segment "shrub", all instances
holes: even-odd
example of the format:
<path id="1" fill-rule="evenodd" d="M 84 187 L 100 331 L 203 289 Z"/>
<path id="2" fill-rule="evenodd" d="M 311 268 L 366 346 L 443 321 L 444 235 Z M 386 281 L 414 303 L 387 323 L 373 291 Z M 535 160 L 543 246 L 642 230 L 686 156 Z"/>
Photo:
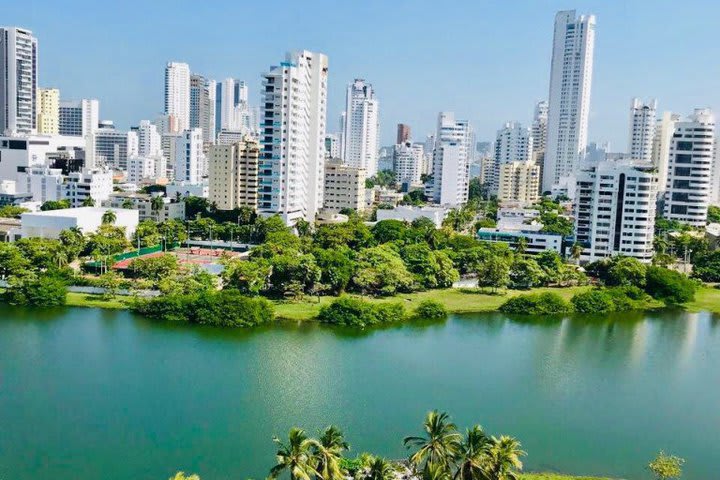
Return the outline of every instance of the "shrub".
<path id="1" fill-rule="evenodd" d="M 606 313 L 615 311 L 615 303 L 611 295 L 607 292 L 601 289 L 596 289 L 576 294 L 572 297 L 571 302 L 576 312 L 583 313 Z"/>
<path id="2" fill-rule="evenodd" d="M 686 276 L 678 272 L 664 268 L 655 266 L 647 267 L 646 280 L 646 292 L 654 298 L 664 301 L 667 304 L 681 304 L 693 300 L 697 286 L 693 281 Z"/>
<path id="3" fill-rule="evenodd" d="M 40 307 L 52 307 L 65 305 L 67 293 L 65 283 L 60 279 L 46 275 L 37 277 L 33 276 L 13 279 L 10 284 L 5 294 L 9 303 L 15 305 L 24 305 Z"/>
<path id="4" fill-rule="evenodd" d="M 523 294 L 509 299 L 500 307 L 500 311 L 504 313 L 519 314 L 544 315 L 560 314 L 569 312 L 573 309 L 570 304 L 557 294 L 548 292 L 537 294 Z"/>
<path id="5" fill-rule="evenodd" d="M 318 318 L 320 322 L 334 325 L 363 327 L 394 322 L 403 320 L 405 317 L 404 307 L 398 303 L 382 303 L 374 305 L 367 301 L 357 298 L 347 296 L 343 296 L 335 300 L 329 305 L 323 306 L 320 311 Z"/>
<path id="6" fill-rule="evenodd" d="M 269 301 L 263 298 L 247 297 L 242 295 L 236 290 L 224 290 L 219 292 L 205 292 L 195 295 L 166 295 L 145 300 L 140 300 L 132 307 L 135 311 L 154 319 L 165 321 L 178 321 L 190 323 L 230 327 L 247 327 L 259 325 L 271 321 L 274 316 L 272 305 Z"/>
<path id="7" fill-rule="evenodd" d="M 424 300 L 416 307 L 414 313 L 415 317 L 423 319 L 443 319 L 447 317 L 448 313 L 444 305 L 434 300 Z"/>
<path id="8" fill-rule="evenodd" d="M 628 286 L 632 285 L 640 287 L 645 286 L 646 276 L 646 266 L 633 257 L 616 257 L 611 260 L 611 264 L 607 272 L 607 276 L 605 280 L 606 284 L 612 286 Z"/>

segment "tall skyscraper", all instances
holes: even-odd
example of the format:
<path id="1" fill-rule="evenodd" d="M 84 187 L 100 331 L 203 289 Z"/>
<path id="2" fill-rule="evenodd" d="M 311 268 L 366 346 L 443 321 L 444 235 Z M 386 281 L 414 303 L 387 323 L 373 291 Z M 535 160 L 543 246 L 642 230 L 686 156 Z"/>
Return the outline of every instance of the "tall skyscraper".
<path id="1" fill-rule="evenodd" d="M 431 189 L 433 203 L 455 207 L 466 203 L 468 198 L 469 176 L 469 156 L 471 132 L 471 128 L 467 120 L 456 120 L 453 112 L 441 112 L 438 117 L 437 131 L 434 144 L 433 165 L 433 181 Z"/>
<path id="2" fill-rule="evenodd" d="M 317 212 L 323 205 L 324 173 L 328 58 L 323 54 L 306 51 L 287 53 L 286 60 L 263 75 L 261 133 L 262 155 L 259 172 L 260 184 L 259 211 L 265 215 L 280 214 L 287 224 L 293 224 L 299 219 L 314 221 Z"/>
<path id="3" fill-rule="evenodd" d="M 206 158 L 203 152 L 203 142 L 202 131 L 199 127 L 191 130 L 186 130 L 181 134 L 175 137 L 174 159 L 173 163 L 174 167 L 174 180 L 196 184 L 200 183 L 207 170 Z"/>
<path id="4" fill-rule="evenodd" d="M 406 124 L 401 123 L 397 125 L 397 135 L 396 144 L 400 145 L 407 142 L 411 139 L 411 130 L 410 126 Z"/>
<path id="5" fill-rule="evenodd" d="M 164 113 L 171 116 L 174 120 L 173 130 L 180 132 L 190 128 L 190 69 L 188 63 L 170 62 L 166 65 L 165 74 L 165 82 Z"/>
<path id="6" fill-rule="evenodd" d="M 654 253 L 653 248 L 657 179 L 651 163 L 624 160 L 626 161 L 603 161 L 589 166 L 578 173 L 576 179 L 575 227 L 577 242 L 584 247 L 582 258 L 591 261 L 617 255 L 632 257 L 646 263 L 651 261 Z"/>
<path id="7" fill-rule="evenodd" d="M 712 190 L 712 186 L 715 139 L 715 117 L 709 109 L 696 109 L 689 119 L 675 123 L 674 133 L 670 142 L 663 217 L 669 220 L 676 220 L 695 227 L 705 227 Z"/>
<path id="8" fill-rule="evenodd" d="M 530 129 L 522 126 L 519 122 L 507 122 L 497 133 L 495 144 L 494 169 L 492 178 L 488 179 L 490 188 L 493 193 L 497 194 L 499 186 L 499 182 L 500 172 L 502 165 L 513 162 L 526 162 L 532 159 L 532 148 L 533 140 Z"/>
<path id="9" fill-rule="evenodd" d="M 656 124 L 656 119 L 657 101 L 653 99 L 646 103 L 642 103 L 640 99 L 634 98 L 631 103 L 628 151 L 631 159 L 652 162 L 652 153 Z"/>
<path id="10" fill-rule="evenodd" d="M 99 121 L 99 101 L 96 99 L 83 99 L 79 101 L 60 101 L 59 106 L 59 134 L 61 135 L 86 137 L 98 129 Z"/>
<path id="11" fill-rule="evenodd" d="M 416 185 L 420 184 L 421 176 L 424 172 L 423 170 L 424 162 L 424 145 L 421 143 L 413 143 L 407 140 L 406 142 L 395 145 L 394 151 L 393 162 L 394 171 L 396 175 L 396 180 L 399 184 Z"/>
<path id="12" fill-rule="evenodd" d="M 244 117 L 249 109 L 248 102 L 248 88 L 245 82 L 232 78 L 227 78 L 221 82 L 217 83 L 215 99 L 216 105 L 216 130 L 218 133 L 221 129 L 233 131 L 240 131 L 247 122 Z"/>
<path id="13" fill-rule="evenodd" d="M 549 94 L 547 147 L 544 161 L 542 190 L 547 191 L 563 181 L 567 182 L 572 175 L 587 142 L 587 133 L 593 65 L 593 58 L 595 27 L 595 15 L 576 16 L 576 11 L 559 11 L 555 18 L 555 23 Z"/>
<path id="14" fill-rule="evenodd" d="M 0 27 L 0 133 L 7 134 L 26 134 L 35 133 L 37 126 L 38 55 L 37 50 L 38 46 L 37 41 L 30 30 L 16 27 Z"/>
<path id="15" fill-rule="evenodd" d="M 680 120 L 680 115 L 669 112 L 664 112 L 661 118 L 657 120 L 654 136 L 652 156 L 652 161 L 658 171 L 658 191 L 662 193 L 666 188 L 668 173 L 668 163 L 670 147 L 675 128 L 675 124 Z"/>
<path id="16" fill-rule="evenodd" d="M 216 104 L 215 98 L 216 92 L 216 84 L 214 80 L 208 80 L 204 76 L 196 74 L 192 74 L 190 78 L 190 128 L 201 128 L 203 132 L 203 140 L 207 143 L 212 143 L 215 141 L 216 131 L 215 122 L 216 116 L 215 112 Z"/>
<path id="17" fill-rule="evenodd" d="M 255 210 L 257 206 L 258 188 L 258 167 L 260 152 L 260 146 L 258 141 L 247 135 L 243 140 L 230 144 L 212 146 L 208 157 L 209 201 L 221 210 L 230 210 L 242 207 L 248 207 Z"/>
<path id="18" fill-rule="evenodd" d="M 134 127 L 130 130 L 137 132 L 138 144 L 137 155 L 143 157 L 153 157 L 162 156 L 162 137 L 158 131 L 157 126 L 153 124 L 148 120 L 141 120 L 138 127 Z"/>
<path id="19" fill-rule="evenodd" d="M 38 98 L 37 113 L 37 130 L 39 134 L 57 135 L 59 132 L 59 103 L 60 93 L 58 89 L 54 88 L 39 88 L 37 98 Z"/>
<path id="20" fill-rule="evenodd" d="M 374 176 L 377 172 L 377 165 L 379 146 L 379 103 L 375 96 L 372 85 L 361 79 L 357 79 L 352 83 L 348 85 L 346 93 L 346 115 L 344 129 L 344 150 L 343 159 L 346 164 L 353 167 L 365 169 L 368 176 Z"/>
<path id="21" fill-rule="evenodd" d="M 535 107 L 532 126 L 531 128 L 532 142 L 532 148 L 533 152 L 545 151 L 547 144 L 548 102 L 543 100 L 538 102 Z"/>

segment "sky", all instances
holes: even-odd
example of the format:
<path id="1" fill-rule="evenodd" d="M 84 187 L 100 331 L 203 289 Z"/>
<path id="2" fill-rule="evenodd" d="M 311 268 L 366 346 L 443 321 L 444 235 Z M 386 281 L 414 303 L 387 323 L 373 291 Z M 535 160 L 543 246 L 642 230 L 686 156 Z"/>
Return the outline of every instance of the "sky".
<path id="1" fill-rule="evenodd" d="M 143 0 L 108 1 L 4 0 L 0 23 L 32 29 L 39 42 L 39 86 L 59 88 L 63 99 L 99 98 L 101 119 L 113 120 L 122 129 L 136 124 L 142 119 L 152 119 L 163 110 L 163 70 L 167 61 L 189 62 L 192 71 L 219 80 L 230 76 L 247 81 L 252 103 L 258 104 L 261 74 L 284 59 L 285 51 L 305 49 L 325 53 L 329 58 L 328 132 L 337 131 L 347 84 L 357 77 L 372 83 L 380 103 L 381 145 L 393 144 L 397 122 L 411 125 L 414 139 L 419 141 L 434 130 L 438 111 L 450 111 L 472 123 L 478 140 L 494 140 L 496 132 L 507 120 L 530 124 L 535 102 L 547 98 L 554 16 L 557 11 L 570 9 L 597 16 L 594 71 L 588 140 L 609 143 L 613 152 L 626 150 L 629 106 L 632 97 L 658 98 L 659 110 L 688 114 L 695 108 L 710 107 L 720 112 L 720 51 L 717 33 L 720 5 L 718 1 L 616 0 L 587 1 L 523 0 L 424 1 L 386 0 L 343 1 L 337 0 L 188 1 Z"/>

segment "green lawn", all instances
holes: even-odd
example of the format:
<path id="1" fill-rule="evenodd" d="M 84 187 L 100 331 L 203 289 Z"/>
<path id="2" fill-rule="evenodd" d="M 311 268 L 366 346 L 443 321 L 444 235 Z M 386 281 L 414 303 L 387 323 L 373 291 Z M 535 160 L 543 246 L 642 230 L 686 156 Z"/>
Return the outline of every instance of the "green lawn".
<path id="1" fill-rule="evenodd" d="M 599 477 L 589 477 L 569 475 L 560 474 L 552 473 L 526 473 L 519 476 L 520 480 L 610 480 L 609 478 Z"/>
<path id="2" fill-rule="evenodd" d="M 426 291 L 381 298 L 363 297 L 372 302 L 400 302 L 411 312 L 417 304 L 424 300 L 430 299 L 440 302 L 452 313 L 468 313 L 496 311 L 508 298 L 524 293 L 528 291 L 507 290 L 500 294 L 493 294 L 483 293 L 477 289 L 451 289 L 427 290 Z M 274 302 L 277 317 L 290 320 L 311 320 L 317 316 L 321 306 L 332 301 L 333 297 L 321 297 L 319 304 L 315 296 L 299 302 L 281 301 Z M 554 288 L 544 287 L 531 290 L 535 293 L 550 291 L 556 293 L 568 300 L 576 293 L 586 290 L 592 287 L 580 287 Z"/>
<path id="3" fill-rule="evenodd" d="M 684 305 L 687 310 L 695 312 L 704 310 L 720 314 L 720 289 L 709 286 L 703 286 L 697 292 L 694 301 Z"/>
<path id="4" fill-rule="evenodd" d="M 117 296 L 113 299 L 105 300 L 100 295 L 79 293 L 73 292 L 68 292 L 66 305 L 76 307 L 88 307 L 112 309 L 123 309 L 128 308 L 130 298 Z"/>

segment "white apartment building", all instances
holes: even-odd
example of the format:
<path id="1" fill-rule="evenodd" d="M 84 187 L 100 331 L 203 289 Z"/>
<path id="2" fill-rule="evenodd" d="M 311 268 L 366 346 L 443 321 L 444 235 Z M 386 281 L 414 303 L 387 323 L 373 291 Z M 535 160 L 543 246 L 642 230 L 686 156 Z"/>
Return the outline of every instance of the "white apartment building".
<path id="1" fill-rule="evenodd" d="M 547 146 L 544 161 L 542 191 L 551 191 L 555 185 L 569 182 L 582 153 L 586 148 L 591 85 L 592 81 L 595 28 L 595 15 L 576 16 L 576 11 L 558 11 L 555 21 L 548 106 L 548 123 Z"/>
<path id="2" fill-rule="evenodd" d="M 17 173 L 16 190 L 22 193 L 28 193 L 32 195 L 32 200 L 38 202 L 43 203 L 47 201 L 57 201 L 65 198 L 65 194 L 63 186 L 64 178 L 60 169 L 52 169 L 45 166 L 35 166 L 24 169 Z"/>
<path id="3" fill-rule="evenodd" d="M 465 204 L 468 198 L 469 176 L 469 156 L 471 132 L 471 128 L 467 120 L 456 120 L 453 112 L 441 112 L 438 117 L 437 131 L 433 157 L 433 177 L 432 186 L 427 189 L 434 203 L 446 206 L 456 207 Z"/>
<path id="4" fill-rule="evenodd" d="M 7 135 L 27 134 L 36 133 L 38 76 L 37 40 L 30 30 L 16 27 L 0 27 L 0 134 Z"/>
<path id="5" fill-rule="evenodd" d="M 209 198 L 209 186 L 206 180 L 200 183 L 193 184 L 183 181 L 178 181 L 166 185 L 166 196 L 172 199 L 180 197 L 181 199 L 189 196 L 193 196 L 205 198 Z"/>
<path id="6" fill-rule="evenodd" d="M 669 112 L 664 112 L 661 118 L 657 120 L 654 137 L 652 155 L 652 161 L 658 171 L 658 190 L 660 194 L 664 194 L 666 188 L 668 173 L 668 163 L 670 147 L 675 129 L 675 124 L 681 120 L 680 115 Z"/>
<path id="7" fill-rule="evenodd" d="M 421 176 L 424 172 L 424 144 L 420 143 L 413 143 L 409 140 L 401 144 L 395 145 L 393 159 L 393 168 L 396 175 L 396 181 L 400 184 L 407 184 L 408 186 L 421 184 Z"/>
<path id="8" fill-rule="evenodd" d="M 166 179 L 167 169 L 167 160 L 161 155 L 150 156 L 140 155 L 136 155 L 128 157 L 127 178 L 127 182 L 139 185 L 145 183 L 153 184 L 160 180 Z"/>
<path id="9" fill-rule="evenodd" d="M 341 158 L 340 141 L 340 136 L 337 134 L 326 134 L 325 139 L 326 158 Z"/>
<path id="10" fill-rule="evenodd" d="M 95 161 L 97 165 L 124 171 L 127 169 L 127 161 L 128 155 L 132 153 L 135 148 L 137 138 L 135 134 L 130 132 L 116 130 L 112 121 L 101 121 L 98 128 L 92 134 L 94 143 L 95 157 Z"/>
<path id="11" fill-rule="evenodd" d="M 242 141 L 249 134 L 242 131 L 229 130 L 221 129 L 218 133 L 216 142 L 217 144 L 226 145 L 233 144 Z"/>
<path id="12" fill-rule="evenodd" d="M 592 261 L 617 255 L 632 257 L 646 263 L 651 261 L 654 253 L 653 246 L 656 207 L 657 179 L 653 165 L 646 162 L 630 161 L 604 161 L 585 168 L 578 172 L 576 179 L 575 223 L 576 241 L 584 247 L 581 260 Z"/>
<path id="13" fill-rule="evenodd" d="M 103 207 L 115 209 L 130 209 L 137 210 L 139 215 L 139 221 L 150 220 L 158 222 L 163 222 L 174 219 L 183 220 L 185 217 L 185 203 L 181 201 L 179 202 L 169 198 L 161 197 L 163 201 L 162 208 L 156 210 L 153 206 L 153 196 L 149 194 L 135 193 L 112 193 L 107 201 L 102 202 Z"/>
<path id="14" fill-rule="evenodd" d="M 210 150 L 208 160 L 209 202 L 215 205 L 220 210 L 232 210 L 242 207 L 257 208 L 258 194 L 258 170 L 260 154 L 260 146 L 258 141 L 247 135 L 243 140 L 230 144 L 220 144 L 212 146 Z"/>
<path id="15" fill-rule="evenodd" d="M 188 63 L 174 62 L 170 62 L 166 64 L 165 75 L 164 113 L 172 118 L 171 124 L 174 124 L 174 131 L 180 132 L 190 128 L 190 69 Z"/>
<path id="16" fill-rule="evenodd" d="M 294 224 L 296 220 L 301 218 L 312 222 L 323 203 L 324 167 L 325 151 L 324 144 L 326 124 L 328 58 L 323 54 L 306 51 L 288 53 L 286 60 L 263 75 L 262 103 L 264 107 L 262 118 L 261 144 L 263 149 L 260 167 L 260 184 L 259 211 L 267 215 L 280 214 L 287 224 Z"/>
<path id="17" fill-rule="evenodd" d="M 81 206 L 86 199 L 91 198 L 98 207 L 102 202 L 108 199 L 113 192 L 112 170 L 101 168 L 87 168 L 80 172 L 72 172 L 67 176 L 63 187 L 65 192 L 65 198 L 70 200 L 71 207 L 76 208 Z"/>
<path id="18" fill-rule="evenodd" d="M 654 142 L 656 123 L 656 119 L 657 101 L 653 99 L 644 104 L 639 98 L 634 98 L 631 103 L 630 112 L 630 125 L 629 130 L 628 153 L 631 159 L 648 162 L 652 161 L 653 146 Z"/>
<path id="19" fill-rule="evenodd" d="M 366 193 L 365 182 L 367 177 L 364 169 L 349 166 L 343 164 L 337 159 L 325 162 L 324 201 L 323 209 L 333 212 L 338 212 L 344 209 L 352 209 L 358 212 L 364 210 Z"/>
<path id="20" fill-rule="evenodd" d="M 157 126 L 153 124 L 148 120 L 141 120 L 138 127 L 131 127 L 131 132 L 134 132 L 137 136 L 137 151 L 135 155 L 151 157 L 162 156 L 162 136 L 158 131 Z"/>
<path id="21" fill-rule="evenodd" d="M 37 130 L 38 134 L 56 135 L 59 134 L 59 103 L 60 93 L 58 89 L 54 88 L 39 88 L 37 96 Z"/>
<path id="22" fill-rule="evenodd" d="M 207 164 L 205 155 L 203 152 L 203 136 L 202 129 L 198 128 L 190 130 L 186 130 L 175 137 L 174 159 L 173 163 L 174 167 L 174 180 L 188 182 L 192 184 L 200 183 L 207 171 Z"/>
<path id="23" fill-rule="evenodd" d="M 676 220 L 695 227 L 704 227 L 707 219 L 707 213 L 712 194 L 713 164 L 715 157 L 715 118 L 710 109 L 697 109 L 687 120 L 676 122 L 670 144 L 667 165 L 667 176 L 663 217 L 669 220 Z"/>
<path id="24" fill-rule="evenodd" d="M 198 128 L 202 129 L 204 142 L 209 143 L 215 143 L 216 127 L 215 123 L 216 115 L 215 109 L 216 107 L 216 82 L 213 80 L 208 80 L 203 75 L 193 74 L 190 77 L 190 129 Z"/>
<path id="25" fill-rule="evenodd" d="M 22 223 L 22 238 L 29 238 L 38 237 L 43 238 L 58 239 L 61 232 L 71 228 L 80 228 L 83 233 L 94 233 L 102 224 L 102 217 L 110 208 L 90 207 L 82 207 L 30 213 L 23 213 L 21 217 Z M 123 209 L 113 210 L 116 216 L 114 225 L 124 228 L 126 237 L 130 239 L 137 228 L 139 217 L 137 210 Z"/>
<path id="26" fill-rule="evenodd" d="M 502 165 L 512 162 L 526 162 L 532 159 L 532 153 L 533 141 L 530 129 L 522 126 L 519 122 L 508 122 L 498 131 L 496 136 L 494 161 L 492 177 L 487 179 L 491 192 L 497 194 L 500 183 L 500 172 Z"/>
<path id="27" fill-rule="evenodd" d="M 58 126 L 60 135 L 86 137 L 94 132 L 99 127 L 99 101 L 96 99 L 83 99 L 79 101 L 59 101 L 59 124 Z"/>
<path id="28" fill-rule="evenodd" d="M 529 205 L 539 201 L 540 175 L 540 167 L 530 159 L 525 161 L 514 161 L 500 165 L 497 195 L 498 200 L 502 203 L 518 203 L 522 205 Z"/>
<path id="29" fill-rule="evenodd" d="M 0 137 L 0 181 L 5 180 L 16 181 L 18 172 L 29 167 L 45 165 L 48 154 L 62 150 L 70 150 L 85 146 L 85 142 L 82 138 L 61 136 L 32 135 L 26 136 Z"/>
<path id="30" fill-rule="evenodd" d="M 248 110 L 248 87 L 244 81 L 239 80 L 232 78 L 227 78 L 216 85 L 216 134 L 221 129 L 236 131 L 240 131 L 243 127 L 243 112 Z"/>
<path id="31" fill-rule="evenodd" d="M 357 79 L 352 83 L 348 85 L 346 93 L 346 114 L 344 118 L 344 147 L 342 158 L 346 164 L 353 167 L 365 169 L 368 176 L 374 176 L 377 172 L 379 144 L 379 103 L 375 96 L 372 85 L 361 79 Z"/>
<path id="32" fill-rule="evenodd" d="M 531 132 L 532 141 L 531 143 L 533 152 L 544 152 L 547 146 L 548 110 L 548 102 L 543 100 L 538 102 L 535 107 Z"/>

